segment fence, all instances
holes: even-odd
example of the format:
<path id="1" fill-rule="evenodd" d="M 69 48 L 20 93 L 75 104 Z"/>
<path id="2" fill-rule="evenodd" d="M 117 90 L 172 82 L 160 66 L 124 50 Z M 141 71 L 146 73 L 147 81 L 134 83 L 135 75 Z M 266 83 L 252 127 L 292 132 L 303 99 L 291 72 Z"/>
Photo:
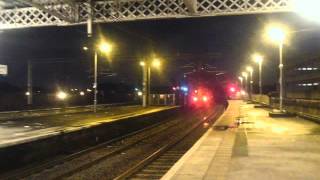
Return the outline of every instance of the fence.
<path id="1" fill-rule="evenodd" d="M 313 118 L 320 119 L 320 100 L 313 100 L 301 99 L 285 98 L 284 101 L 284 108 L 287 112 L 299 115 L 300 116 L 308 117 Z M 273 108 L 278 108 L 279 104 L 279 98 L 275 97 L 270 97 L 266 95 L 262 95 L 260 98 L 260 95 L 253 95 L 253 101 L 268 105 Z"/>
<path id="2" fill-rule="evenodd" d="M 150 105 L 176 105 L 176 99 L 175 94 L 151 94 L 149 99 Z"/>

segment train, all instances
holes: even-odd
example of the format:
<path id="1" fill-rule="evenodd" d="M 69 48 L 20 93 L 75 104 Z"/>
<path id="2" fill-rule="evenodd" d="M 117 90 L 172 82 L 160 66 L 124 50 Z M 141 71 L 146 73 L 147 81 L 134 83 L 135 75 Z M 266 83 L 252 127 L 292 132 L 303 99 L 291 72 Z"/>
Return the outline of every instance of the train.
<path id="1" fill-rule="evenodd" d="M 206 71 L 196 71 L 191 73 L 190 73 L 185 77 L 184 84 L 188 88 L 188 92 L 186 94 L 185 92 L 184 104 L 189 107 L 196 108 L 209 108 L 215 105 L 216 104 L 223 104 L 227 105 L 227 101 L 230 96 L 230 94 L 228 93 L 223 85 L 220 80 L 216 78 L 216 75 Z"/>

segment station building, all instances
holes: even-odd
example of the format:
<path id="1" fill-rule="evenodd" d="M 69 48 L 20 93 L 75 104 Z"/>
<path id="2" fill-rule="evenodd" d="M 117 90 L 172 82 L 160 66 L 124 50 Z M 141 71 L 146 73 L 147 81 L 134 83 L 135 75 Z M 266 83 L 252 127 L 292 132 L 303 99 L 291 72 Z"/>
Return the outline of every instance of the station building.
<path id="1" fill-rule="evenodd" d="M 286 94 L 286 98 L 305 99 L 316 100 L 320 100 L 320 56 L 316 57 L 315 57 L 304 60 L 295 59 L 286 67 L 285 72 L 285 80 L 286 88 L 285 90 Z"/>

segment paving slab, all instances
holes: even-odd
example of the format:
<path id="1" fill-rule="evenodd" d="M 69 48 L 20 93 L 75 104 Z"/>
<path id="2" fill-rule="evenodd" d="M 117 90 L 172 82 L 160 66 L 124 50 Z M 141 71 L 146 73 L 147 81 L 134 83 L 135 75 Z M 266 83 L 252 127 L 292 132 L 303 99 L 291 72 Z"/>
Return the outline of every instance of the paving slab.
<path id="1" fill-rule="evenodd" d="M 229 125 L 229 129 L 225 130 L 214 128 L 210 128 L 186 154 L 172 167 L 162 179 L 166 179 L 183 180 L 187 179 L 200 180 L 218 179 L 237 180 L 241 179 L 250 180 L 279 180 L 287 180 L 297 179 L 320 180 L 320 125 L 314 122 L 295 117 L 285 118 L 271 118 L 267 110 L 254 108 L 254 105 L 244 103 L 240 101 L 230 101 L 228 109 L 214 125 L 217 126 Z M 236 119 L 240 119 L 241 124 L 237 128 L 234 123 Z"/>

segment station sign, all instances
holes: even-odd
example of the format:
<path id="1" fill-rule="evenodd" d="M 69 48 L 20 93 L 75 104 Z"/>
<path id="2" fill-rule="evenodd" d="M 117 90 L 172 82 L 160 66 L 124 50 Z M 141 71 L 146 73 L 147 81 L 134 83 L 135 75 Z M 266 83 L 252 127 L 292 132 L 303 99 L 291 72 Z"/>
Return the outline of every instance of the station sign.
<path id="1" fill-rule="evenodd" d="M 5 65 L 0 64 L 0 75 L 7 75 L 8 73 L 8 67 L 9 66 Z"/>

